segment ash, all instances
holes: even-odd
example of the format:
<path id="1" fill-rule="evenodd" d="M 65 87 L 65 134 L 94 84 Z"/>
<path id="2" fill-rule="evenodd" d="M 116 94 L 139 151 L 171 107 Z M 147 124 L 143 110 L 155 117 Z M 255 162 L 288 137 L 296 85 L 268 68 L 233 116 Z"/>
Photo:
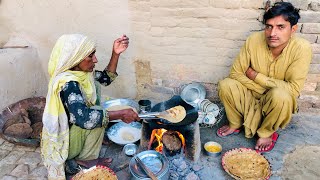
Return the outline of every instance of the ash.
<path id="1" fill-rule="evenodd" d="M 226 177 L 226 173 L 222 170 L 221 161 L 221 157 L 216 157 L 204 156 L 202 153 L 197 161 L 193 161 L 185 157 L 185 156 L 182 149 L 181 152 L 173 156 L 165 156 L 168 160 L 169 164 L 169 180 L 209 180 L 214 179 L 219 180 L 232 179 L 228 177 Z"/>
<path id="2" fill-rule="evenodd" d="M 167 156 L 167 158 L 169 162 L 169 171 L 170 177 L 169 175 L 169 180 L 200 180 L 199 174 L 200 172 L 203 168 L 203 166 L 201 162 L 194 162 L 185 158 L 183 152 L 180 153 L 174 156 Z"/>

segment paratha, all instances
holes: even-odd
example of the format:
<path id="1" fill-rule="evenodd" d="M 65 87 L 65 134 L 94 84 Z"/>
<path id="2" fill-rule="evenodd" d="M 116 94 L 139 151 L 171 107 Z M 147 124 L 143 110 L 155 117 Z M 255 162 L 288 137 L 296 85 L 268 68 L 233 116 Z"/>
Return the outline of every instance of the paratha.
<path id="1" fill-rule="evenodd" d="M 186 116 L 186 111 L 184 107 L 182 106 L 176 106 L 171 108 L 167 110 L 166 109 L 166 113 L 163 113 L 158 116 L 159 117 L 167 120 L 173 123 L 177 123 L 182 121 Z"/>
<path id="2" fill-rule="evenodd" d="M 266 158 L 252 149 L 244 148 L 237 148 L 239 149 L 234 149 L 227 152 L 223 155 L 222 160 L 222 165 L 225 171 L 229 174 L 236 179 L 241 180 L 245 179 L 246 180 L 262 180 L 269 179 L 269 178 L 271 174 L 271 170 L 270 165 Z"/>
<path id="3" fill-rule="evenodd" d="M 114 172 L 110 169 L 106 167 L 102 166 L 95 166 L 91 168 L 86 170 L 83 170 L 78 173 L 73 177 L 72 176 L 72 180 L 117 180 L 117 177 Z"/>

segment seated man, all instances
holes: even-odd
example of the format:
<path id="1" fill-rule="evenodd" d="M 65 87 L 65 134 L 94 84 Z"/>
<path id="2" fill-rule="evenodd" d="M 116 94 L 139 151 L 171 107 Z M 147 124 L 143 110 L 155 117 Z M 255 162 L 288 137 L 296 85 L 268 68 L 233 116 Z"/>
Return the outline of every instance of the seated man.
<path id="1" fill-rule="evenodd" d="M 299 11 L 291 4 L 287 2 L 279 2 L 265 12 L 263 21 L 265 25 L 265 32 L 257 32 L 252 34 L 246 41 L 232 67 L 229 77 L 219 82 L 219 96 L 225 108 L 229 124 L 218 129 L 217 135 L 222 137 L 238 133 L 243 124 L 246 138 L 252 138 L 256 133 L 259 138 L 257 141 L 255 148 L 258 152 L 266 152 L 272 150 L 278 137 L 277 130 L 284 127 L 290 122 L 292 114 L 297 112 L 297 98 L 302 88 L 307 75 L 312 56 L 311 46 L 309 42 L 293 35 L 298 28 L 297 24 L 299 17 Z"/>

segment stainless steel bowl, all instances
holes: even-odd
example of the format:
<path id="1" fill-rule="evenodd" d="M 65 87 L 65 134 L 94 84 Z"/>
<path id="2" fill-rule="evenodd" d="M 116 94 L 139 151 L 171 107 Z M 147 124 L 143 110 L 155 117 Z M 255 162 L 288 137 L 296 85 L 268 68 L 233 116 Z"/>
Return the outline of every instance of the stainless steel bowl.
<path id="1" fill-rule="evenodd" d="M 210 156 L 216 157 L 220 155 L 222 150 L 222 146 L 218 143 L 213 141 L 208 141 L 210 142 L 205 143 L 204 148 L 207 155 Z M 211 147 L 211 151 L 210 149 L 209 147 Z M 212 150 L 213 148 L 214 150 L 214 151 Z"/>
<path id="2" fill-rule="evenodd" d="M 132 155 L 136 154 L 138 148 L 136 144 L 126 144 L 123 148 L 123 152 L 128 156 L 134 156 Z"/>
<path id="3" fill-rule="evenodd" d="M 135 108 L 138 113 L 139 111 L 139 104 L 135 101 L 131 99 L 112 99 L 114 100 L 109 100 L 105 102 L 102 103 L 102 107 L 105 109 L 106 109 L 113 106 L 121 106 L 121 105 L 125 106 L 129 106 Z"/>

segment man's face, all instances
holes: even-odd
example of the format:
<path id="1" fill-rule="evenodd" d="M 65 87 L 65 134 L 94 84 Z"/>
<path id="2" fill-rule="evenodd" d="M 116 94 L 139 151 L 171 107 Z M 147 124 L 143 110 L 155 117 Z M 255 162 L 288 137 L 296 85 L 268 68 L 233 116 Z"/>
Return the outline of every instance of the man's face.
<path id="1" fill-rule="evenodd" d="M 95 55 L 95 51 L 93 52 L 80 63 L 78 65 L 79 70 L 87 72 L 92 72 L 95 66 L 95 63 L 99 62 L 98 61 Z"/>
<path id="2" fill-rule="evenodd" d="M 291 27 L 290 22 L 285 20 L 283 17 L 284 16 L 277 16 L 275 17 L 270 19 L 266 21 L 265 26 L 265 34 L 267 43 L 271 49 L 278 48 L 284 48 L 287 44 L 293 33 L 295 33 L 296 29 L 297 29 L 297 25 L 295 25 Z"/>

